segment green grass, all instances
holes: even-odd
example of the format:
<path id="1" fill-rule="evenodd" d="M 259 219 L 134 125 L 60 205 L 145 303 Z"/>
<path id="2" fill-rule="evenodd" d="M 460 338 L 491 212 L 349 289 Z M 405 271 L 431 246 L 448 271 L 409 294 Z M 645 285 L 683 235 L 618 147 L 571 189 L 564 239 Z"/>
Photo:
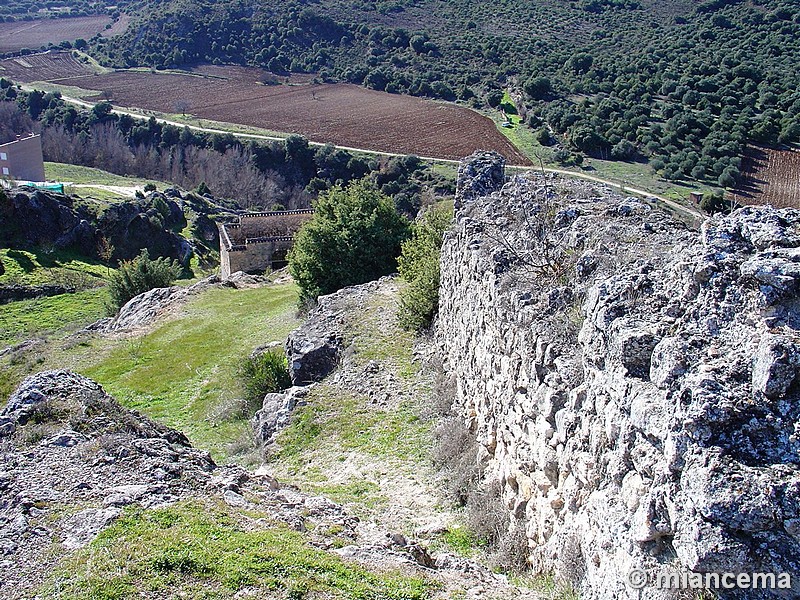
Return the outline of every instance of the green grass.
<path id="1" fill-rule="evenodd" d="M 512 583 L 518 586 L 527 587 L 539 593 L 543 600 L 580 600 L 580 596 L 570 583 L 564 581 L 558 580 L 551 575 L 540 575 L 532 576 L 528 576 L 516 577 L 512 578 Z"/>
<path id="2" fill-rule="evenodd" d="M 385 507 L 389 501 L 387 497 L 381 493 L 381 489 L 379 485 L 364 478 L 357 478 L 341 484 L 307 484 L 308 489 L 315 494 L 322 495 L 342 505 L 353 504 L 358 504 L 370 510 L 376 510 Z"/>
<path id="3" fill-rule="evenodd" d="M 272 341 L 282 341 L 298 323 L 294 316 L 298 292 L 293 284 L 247 290 L 213 289 L 195 298 L 183 308 L 179 317 L 165 322 L 150 333 L 133 339 L 113 342 L 95 338 L 75 359 L 78 370 L 101 384 L 125 406 L 136 409 L 186 433 L 194 445 L 209 450 L 216 459 L 226 459 L 230 452 L 229 445 L 244 435 L 252 436 L 245 416 L 226 416 L 226 407 L 234 405 L 244 395 L 238 378 L 239 363 L 257 346 Z"/>
<path id="4" fill-rule="evenodd" d="M 294 461 L 302 465 L 308 452 L 312 450 L 327 451 L 339 458 L 352 451 L 387 460 L 414 463 L 425 460 L 428 455 L 430 424 L 420 420 L 416 408 L 406 403 L 396 408 L 383 410 L 370 405 L 367 398 L 346 394 L 327 385 L 320 385 L 309 394 L 308 405 L 297 410 L 291 424 L 278 435 L 280 450 L 272 457 L 273 461 Z"/>
<path id="5" fill-rule="evenodd" d="M 266 525 L 254 522 L 242 523 L 242 518 L 226 507 L 208 502 L 183 502 L 168 508 L 149 510 L 130 508 L 87 547 L 66 560 L 57 570 L 43 591 L 47 598 L 78 600 L 117 600 L 142 596 L 174 597 L 175 590 L 180 590 L 180 597 L 194 599 L 229 598 L 244 588 L 257 591 L 257 597 L 353 599 L 357 600 L 426 600 L 432 585 L 422 578 L 405 576 L 396 572 L 376 573 L 309 545 L 301 534 L 283 525 Z"/>
<path id="6" fill-rule="evenodd" d="M 442 540 L 446 545 L 449 550 L 458 555 L 466 557 L 473 557 L 484 544 L 467 528 L 463 526 L 456 526 L 448 529 L 442 536 Z"/>
<path id="7" fill-rule="evenodd" d="M 0 358 L 0 399 L 5 398 L 27 374 L 51 368 L 67 368 L 86 375 L 99 383 L 124 406 L 138 410 L 184 432 L 195 446 L 209 450 L 216 460 L 224 461 L 252 449 L 252 433 L 244 406 L 244 392 L 239 377 L 239 366 L 254 348 L 271 341 L 282 341 L 299 323 L 295 317 L 297 289 L 291 284 L 243 290 L 227 288 L 209 290 L 191 299 L 174 317 L 163 320 L 149 333 L 119 339 L 97 336 L 83 336 L 78 339 L 56 337 L 27 355 Z M 9 340 L 31 337 L 39 327 L 50 323 L 91 321 L 101 313 L 104 297 L 87 292 L 24 303 L 14 303 L 0 307 Z"/>
<path id="8" fill-rule="evenodd" d="M 99 169 L 88 167 L 62 163 L 45 162 L 45 174 L 48 180 L 53 180 L 61 182 L 70 182 L 76 184 L 89 184 L 130 187 L 143 186 L 149 183 L 155 184 L 162 188 L 168 184 L 154 180 L 116 175 Z"/>
<path id="9" fill-rule="evenodd" d="M 91 260 L 73 251 L 41 248 L 25 250 L 0 248 L 0 259 L 3 263 L 6 272 L 0 276 L 0 285 L 16 284 L 21 285 L 36 285 L 48 283 L 68 283 L 77 278 L 98 284 L 102 284 L 108 274 L 108 269 L 98 261 Z"/>
<path id="10" fill-rule="evenodd" d="M 105 316 L 105 305 L 108 300 L 107 289 L 99 288 L 75 293 L 9 303 L 0 306 L 0 348 L 12 345 L 22 340 L 37 336 L 68 333 L 87 325 Z"/>

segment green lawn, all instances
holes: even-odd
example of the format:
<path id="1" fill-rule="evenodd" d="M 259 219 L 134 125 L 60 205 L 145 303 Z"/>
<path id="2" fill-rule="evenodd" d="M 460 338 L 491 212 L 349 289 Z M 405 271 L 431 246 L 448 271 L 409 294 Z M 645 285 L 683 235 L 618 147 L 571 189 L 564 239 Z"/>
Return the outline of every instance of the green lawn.
<path id="1" fill-rule="evenodd" d="M 65 333 L 102 316 L 105 298 L 101 290 L 0 306 L 0 329 L 3 346 L 47 332 L 50 339 L 30 353 L 0 358 L 0 398 L 5 398 L 27 374 L 47 369 L 66 368 L 82 373 L 95 380 L 126 407 L 133 408 L 184 432 L 195 446 L 211 451 L 215 459 L 224 461 L 234 454 L 243 454 L 253 449 L 248 414 L 244 414 L 241 387 L 238 375 L 239 364 L 256 347 L 272 341 L 283 342 L 290 331 L 300 325 L 295 316 L 298 291 L 292 283 L 252 289 L 238 290 L 229 288 L 213 289 L 198 295 L 147 334 L 119 339 L 97 336 L 66 337 Z"/>
<path id="2" fill-rule="evenodd" d="M 45 162 L 45 174 L 48 180 L 54 180 L 60 182 L 69 182 L 77 184 L 91 184 L 126 187 L 141 186 L 149 183 L 156 184 L 159 188 L 169 184 L 154 180 L 117 175 L 99 169 L 88 167 L 62 163 Z"/>
<path id="3" fill-rule="evenodd" d="M 107 268 L 98 261 L 89 259 L 73 251 L 45 248 L 40 248 L 25 250 L 0 248 L 0 255 L 5 271 L 0 277 L 0 285 L 35 285 L 49 283 L 69 285 L 79 283 L 101 285 L 108 274 Z"/>
<path id="4" fill-rule="evenodd" d="M 70 333 L 101 318 L 106 314 L 105 306 L 108 299 L 107 291 L 102 287 L 70 294 L 13 302 L 0 306 L 0 349 L 29 338 L 44 335 Z"/>

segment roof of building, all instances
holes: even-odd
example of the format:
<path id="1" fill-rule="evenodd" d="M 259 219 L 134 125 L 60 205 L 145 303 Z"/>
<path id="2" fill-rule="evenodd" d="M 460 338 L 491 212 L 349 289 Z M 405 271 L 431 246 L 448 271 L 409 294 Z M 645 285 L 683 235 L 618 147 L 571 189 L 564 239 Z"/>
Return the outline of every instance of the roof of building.
<path id="1" fill-rule="evenodd" d="M 6 147 L 17 143 L 23 141 L 33 138 L 37 138 L 41 135 L 33 133 L 23 136 L 17 135 L 16 139 L 6 143 L 0 144 L 0 148 Z"/>

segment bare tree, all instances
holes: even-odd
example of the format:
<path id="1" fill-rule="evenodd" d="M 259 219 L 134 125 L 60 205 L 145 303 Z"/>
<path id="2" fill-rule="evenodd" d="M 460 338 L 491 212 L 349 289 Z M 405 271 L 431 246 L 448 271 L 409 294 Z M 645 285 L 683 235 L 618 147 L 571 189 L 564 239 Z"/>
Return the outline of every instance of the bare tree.
<path id="1" fill-rule="evenodd" d="M 4 101 L 0 103 L 0 143 L 4 143 L 15 140 L 16 135 L 27 133 L 34 131 L 34 123 L 32 119 L 18 107 L 16 103 Z"/>
<path id="2" fill-rule="evenodd" d="M 184 99 L 180 99 L 175 102 L 174 106 L 174 110 L 181 113 L 185 117 L 187 111 L 191 108 L 191 104 L 188 100 Z"/>
<path id="3" fill-rule="evenodd" d="M 115 248 L 105 236 L 101 236 L 97 243 L 97 253 L 102 262 L 106 265 L 108 274 L 110 275 L 110 266 L 111 260 L 115 251 Z"/>

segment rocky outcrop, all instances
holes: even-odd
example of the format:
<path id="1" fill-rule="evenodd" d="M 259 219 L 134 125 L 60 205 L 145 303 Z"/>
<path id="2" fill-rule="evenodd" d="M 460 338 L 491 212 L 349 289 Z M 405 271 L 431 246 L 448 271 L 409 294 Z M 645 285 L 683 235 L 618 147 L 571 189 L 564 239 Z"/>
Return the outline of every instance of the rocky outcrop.
<path id="1" fill-rule="evenodd" d="M 106 526 L 118 517 L 126 505 L 156 506 L 203 493 L 212 482 L 216 466 L 207 453 L 192 448 L 183 434 L 119 406 L 99 385 L 84 377 L 68 371 L 48 371 L 27 378 L 11 396 L 0 414 L 0 535 L 0 596 L 11 598 L 20 596 L 45 575 L 51 566 L 47 557 L 60 548 L 70 550 L 86 545 Z"/>
<path id="2" fill-rule="evenodd" d="M 114 259 L 129 260 L 140 254 L 142 248 L 147 248 L 153 256 L 162 256 L 182 260 L 186 258 L 191 249 L 185 239 L 172 232 L 182 230 L 187 224 L 183 210 L 177 199 L 158 193 L 151 193 L 146 198 L 134 199 L 113 204 L 102 213 L 97 220 L 97 227 L 114 247 Z"/>
<path id="3" fill-rule="evenodd" d="M 307 321 L 289 335 L 286 345 L 286 352 L 289 362 L 290 373 L 293 385 L 300 386 L 321 381 L 337 367 L 344 344 L 345 317 L 352 308 L 366 301 L 373 283 L 345 288 L 329 295 L 319 297 L 316 307 L 309 313 Z"/>
<path id="4" fill-rule="evenodd" d="M 306 542 L 319 549 L 328 550 L 380 572 L 402 570 L 405 574 L 434 579 L 444 591 L 434 598 L 451 598 L 445 591 L 470 589 L 470 598 L 523 598 L 504 578 L 475 563 L 443 553 L 431 555 L 414 540 L 367 525 L 325 497 L 304 494 L 293 486 L 284 486 L 261 469 L 253 473 L 236 466 L 217 466 L 206 452 L 192 448 L 183 434 L 122 407 L 95 382 L 69 371 L 47 371 L 30 377 L 13 393 L 0 417 L 0 597 L 15 600 L 42 597 L 42 586 L 57 565 L 75 551 L 93 543 L 97 535 L 123 515 L 126 507 L 163 508 L 179 502 L 208 502 L 210 506 L 228 506 L 226 519 L 234 520 L 241 531 L 293 529 L 301 534 Z M 224 598 L 258 595 L 264 588 L 254 588 L 249 581 L 233 589 L 203 588 L 201 579 L 197 587 Z M 101 553 L 115 541 L 110 537 L 97 548 Z M 92 567 L 73 567 L 76 576 L 85 576 L 77 570 Z M 288 573 L 283 584 L 287 587 L 293 576 Z"/>
<path id="5" fill-rule="evenodd" d="M 0 245 L 6 247 L 29 246 L 52 246 L 62 248 L 73 248 L 86 255 L 94 255 L 96 251 L 96 237 L 95 228 L 90 225 L 93 215 L 84 207 L 76 206 L 72 198 L 68 196 L 48 192 L 14 189 L 4 192 L 0 190 Z"/>
<path id="6" fill-rule="evenodd" d="M 213 287 L 218 287 L 223 285 L 218 276 L 212 275 L 188 287 L 174 286 L 163 288 L 155 288 L 134 297 L 121 307 L 119 312 L 114 318 L 104 319 L 91 327 L 91 329 L 107 333 L 127 331 L 151 326 L 154 320 L 176 305 L 184 302 L 196 294 L 201 293 Z"/>
<path id="7" fill-rule="evenodd" d="M 252 426 L 257 444 L 262 445 L 272 444 L 277 433 L 290 424 L 290 420 L 292 413 L 297 407 L 305 405 L 305 401 L 303 400 L 312 386 L 295 386 L 283 392 L 266 394 L 261 409 L 257 411 L 252 420 Z"/>
<path id="8" fill-rule="evenodd" d="M 443 249 L 438 339 L 457 387 L 456 405 L 478 437 L 487 476 L 500 480 L 514 526 L 526 528 L 530 562 L 536 571 L 554 573 L 575 583 L 584 599 L 682 598 L 677 590 L 657 589 L 656 576 L 666 573 L 798 573 L 800 568 L 800 440 L 796 431 L 800 418 L 798 286 L 800 279 L 800 211 L 750 207 L 706 221 L 700 233 L 687 229 L 650 205 L 586 183 L 533 175 L 463 202 Z M 797 597 L 799 580 L 793 590 L 720 590 L 723 598 Z M 642 590 L 631 588 L 625 576 L 635 568 L 650 578 Z M 492 183 L 462 183 L 463 189 L 482 189 Z"/>
<path id="9" fill-rule="evenodd" d="M 208 233 L 211 227 L 207 217 L 195 223 L 194 231 L 199 237 L 193 244 L 174 232 L 184 229 L 187 223 L 180 195 L 167 195 L 155 192 L 144 198 L 136 198 L 112 204 L 100 213 L 92 205 L 82 202 L 80 198 L 49 192 L 15 188 L 9 191 L 0 191 L 0 245 L 7 247 L 47 247 L 72 249 L 85 256 L 98 258 L 98 243 L 105 238 L 113 247 L 113 260 L 129 260 L 138 255 L 144 247 L 154 256 L 164 256 L 184 261 L 193 251 L 204 250 L 206 245 L 215 243 L 216 238 Z M 193 210 L 197 203 L 192 203 Z"/>

